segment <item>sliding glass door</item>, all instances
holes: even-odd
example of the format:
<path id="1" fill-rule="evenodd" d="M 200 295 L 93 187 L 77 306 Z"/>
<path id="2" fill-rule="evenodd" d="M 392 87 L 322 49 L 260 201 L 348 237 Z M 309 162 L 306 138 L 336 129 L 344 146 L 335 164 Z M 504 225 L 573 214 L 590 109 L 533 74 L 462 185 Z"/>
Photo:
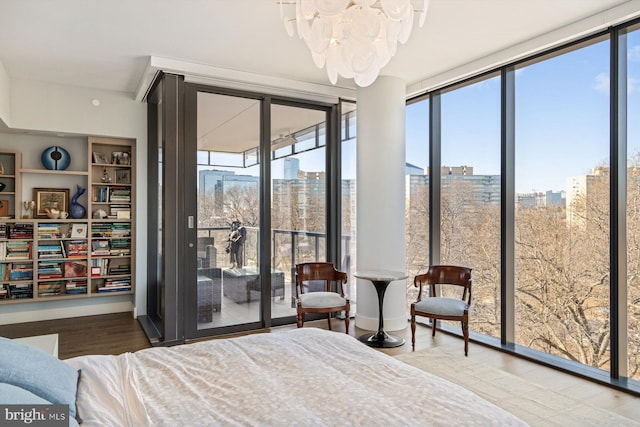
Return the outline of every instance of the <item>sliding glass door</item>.
<path id="1" fill-rule="evenodd" d="M 295 264 L 305 262 L 327 261 L 327 177 L 326 162 L 327 154 L 326 111 L 286 105 L 271 105 L 271 218 L 272 240 L 271 308 L 272 318 L 281 318 L 295 315 Z"/>
<path id="2" fill-rule="evenodd" d="M 260 170 L 258 160 L 258 151 L 260 144 L 260 100 L 203 92 L 197 92 L 197 130 L 196 139 L 197 151 L 196 160 L 197 182 L 196 246 L 195 270 L 196 274 L 196 305 L 186 312 L 192 317 L 196 314 L 198 330 L 228 327 L 259 322 L 261 318 L 261 296 L 260 263 L 258 245 L 260 230 Z"/>

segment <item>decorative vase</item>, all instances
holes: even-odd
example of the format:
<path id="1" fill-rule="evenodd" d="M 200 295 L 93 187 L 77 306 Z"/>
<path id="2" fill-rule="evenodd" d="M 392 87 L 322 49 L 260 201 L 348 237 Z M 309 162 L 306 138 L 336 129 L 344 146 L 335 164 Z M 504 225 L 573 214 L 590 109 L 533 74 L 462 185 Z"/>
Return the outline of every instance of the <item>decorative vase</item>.
<path id="1" fill-rule="evenodd" d="M 71 199 L 71 204 L 69 210 L 69 217 L 76 219 L 84 218 L 86 212 L 86 208 L 81 205 L 76 200 L 84 193 L 86 189 L 77 184 L 77 191 Z"/>
<path id="2" fill-rule="evenodd" d="M 71 158 L 69 153 L 63 148 L 58 146 L 51 146 L 44 150 L 41 155 L 41 160 L 44 167 L 50 170 L 64 170 L 69 167 Z"/>

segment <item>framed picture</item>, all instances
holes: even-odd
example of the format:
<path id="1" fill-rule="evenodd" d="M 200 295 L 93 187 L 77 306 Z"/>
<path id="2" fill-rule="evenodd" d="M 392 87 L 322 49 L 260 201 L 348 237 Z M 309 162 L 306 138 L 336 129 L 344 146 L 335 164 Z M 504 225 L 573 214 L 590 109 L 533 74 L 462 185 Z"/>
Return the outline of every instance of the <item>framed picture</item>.
<path id="1" fill-rule="evenodd" d="M 131 173 L 130 169 L 117 169 L 115 172 L 115 183 L 118 184 L 130 184 L 131 182 L 131 177 L 130 173 Z"/>
<path id="2" fill-rule="evenodd" d="M 33 217 L 36 218 L 47 218 L 47 209 L 57 209 L 60 211 L 69 211 L 69 189 L 43 188 L 33 188 L 33 198 L 35 202 L 35 207 Z"/>
<path id="3" fill-rule="evenodd" d="M 104 153 L 98 152 L 93 152 L 93 162 L 97 164 L 109 164 L 107 157 Z"/>
<path id="4" fill-rule="evenodd" d="M 87 225 L 85 224 L 72 224 L 71 234 L 71 238 L 83 238 L 87 236 Z"/>
<path id="5" fill-rule="evenodd" d="M 130 165 L 130 153 L 128 152 L 112 152 L 112 162 L 113 164 L 122 165 Z"/>
<path id="6" fill-rule="evenodd" d="M 97 266 L 92 266 L 91 269 L 91 276 L 93 277 L 100 276 L 101 274 L 101 267 Z"/>

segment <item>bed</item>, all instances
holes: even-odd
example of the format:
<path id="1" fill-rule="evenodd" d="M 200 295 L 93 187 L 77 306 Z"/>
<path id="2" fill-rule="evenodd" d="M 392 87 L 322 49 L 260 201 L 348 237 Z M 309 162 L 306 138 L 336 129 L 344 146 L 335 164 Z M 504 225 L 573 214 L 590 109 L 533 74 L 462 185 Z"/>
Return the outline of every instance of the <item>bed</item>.
<path id="1" fill-rule="evenodd" d="M 249 335 L 235 338 L 211 340 L 171 347 L 154 348 L 118 355 L 91 355 L 65 360 L 64 364 L 80 374 L 77 389 L 77 414 L 82 420 L 82 427 L 101 426 L 278 426 L 289 425 L 312 426 L 390 426 L 447 425 L 516 426 L 525 425 L 522 421 L 464 388 L 415 368 L 368 347 L 349 335 L 315 328 L 303 328 L 291 330 Z"/>

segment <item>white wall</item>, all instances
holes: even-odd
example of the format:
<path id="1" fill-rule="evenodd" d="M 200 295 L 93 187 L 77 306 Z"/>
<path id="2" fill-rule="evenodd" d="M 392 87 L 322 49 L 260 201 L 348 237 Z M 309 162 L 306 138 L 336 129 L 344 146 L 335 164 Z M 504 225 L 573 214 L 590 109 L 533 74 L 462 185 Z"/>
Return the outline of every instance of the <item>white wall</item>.
<path id="1" fill-rule="evenodd" d="M 46 132 L 58 138 L 68 138 L 68 144 L 75 144 L 80 136 L 100 136 L 136 139 L 136 166 L 137 185 L 136 216 L 136 297 L 124 296 L 84 299 L 51 301 L 39 303 L 4 304 L 0 313 L 0 324 L 4 324 L 127 311 L 134 309 L 134 315 L 146 314 L 146 266 L 147 246 L 146 229 L 147 207 L 147 125 L 146 104 L 135 101 L 132 94 L 12 79 L 8 88 L 5 70 L 0 68 L 0 117 L 12 131 L 21 130 L 29 131 L 28 138 L 23 134 L 20 138 L 5 134 L 0 139 L 0 146 L 8 148 L 12 140 L 21 142 L 19 148 L 27 156 L 33 155 L 28 146 L 32 140 L 34 150 L 40 151 L 37 133 Z M 98 108 L 91 104 L 95 98 L 101 102 Z M 5 102 L 8 93 L 9 103 Z"/>
<path id="2" fill-rule="evenodd" d="M 2 127 L 2 123 L 8 126 L 10 119 L 10 82 L 9 77 L 1 61 L 0 64 L 0 130 Z"/>

